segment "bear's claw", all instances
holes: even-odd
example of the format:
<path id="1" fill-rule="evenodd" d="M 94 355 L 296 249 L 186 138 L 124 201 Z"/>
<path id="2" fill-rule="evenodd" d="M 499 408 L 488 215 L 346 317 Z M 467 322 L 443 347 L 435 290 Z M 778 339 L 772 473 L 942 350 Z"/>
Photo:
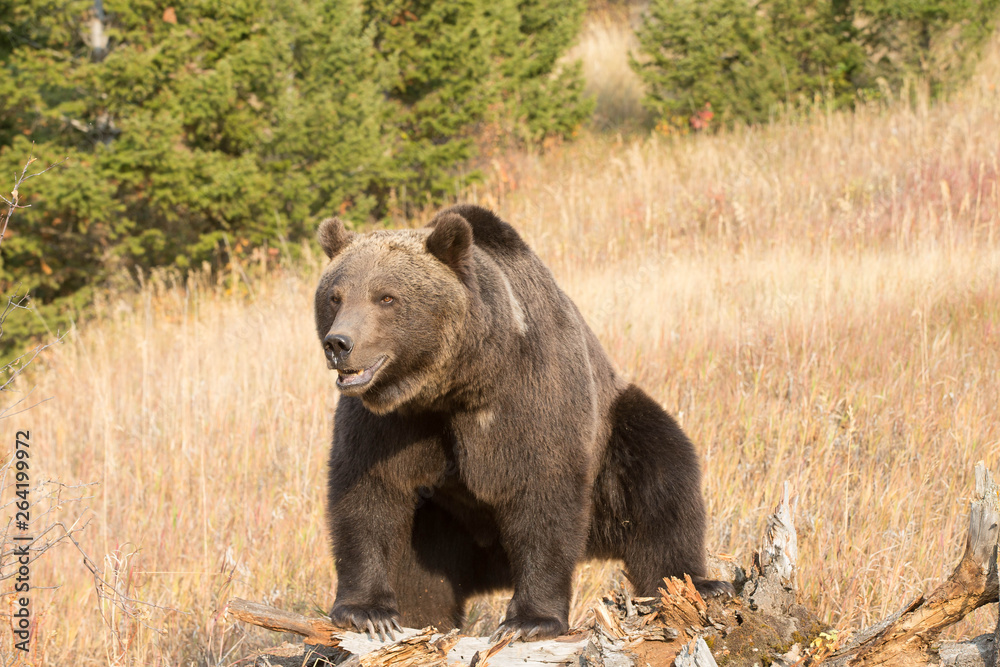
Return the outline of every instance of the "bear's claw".
<path id="1" fill-rule="evenodd" d="M 553 617 L 534 617 L 522 619 L 515 617 L 504 620 L 490 639 L 491 645 L 504 641 L 512 643 L 520 639 L 531 641 L 554 638 L 565 633 L 567 629 L 566 624 Z"/>
<path id="2" fill-rule="evenodd" d="M 355 631 L 367 633 L 373 640 L 377 637 L 381 641 L 386 641 L 387 637 L 395 642 L 395 632 L 402 632 L 398 619 L 398 612 L 394 609 L 371 607 L 366 607 L 355 605 L 337 605 L 330 612 L 331 621 L 335 626 Z"/>
<path id="3" fill-rule="evenodd" d="M 706 599 L 722 596 L 729 598 L 735 597 L 735 590 L 732 584 L 727 581 L 700 579 L 694 581 L 695 588 L 702 597 Z"/>
<path id="4" fill-rule="evenodd" d="M 518 640 L 522 634 L 521 630 L 513 630 L 508 629 L 501 625 L 493 634 L 490 638 L 490 644 L 495 644 L 503 642 L 512 643 Z"/>

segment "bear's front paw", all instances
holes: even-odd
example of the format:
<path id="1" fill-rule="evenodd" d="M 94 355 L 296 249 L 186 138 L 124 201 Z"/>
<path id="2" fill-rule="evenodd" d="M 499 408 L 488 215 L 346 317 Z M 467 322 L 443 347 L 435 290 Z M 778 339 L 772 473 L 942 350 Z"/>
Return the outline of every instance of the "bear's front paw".
<path id="1" fill-rule="evenodd" d="M 565 634 L 568 629 L 567 623 L 554 617 L 546 616 L 536 616 L 528 617 L 517 616 L 505 618 L 491 638 L 491 643 L 496 643 L 505 640 L 509 637 L 511 642 L 521 639 L 528 641 L 534 641 L 553 638 Z"/>
<path id="2" fill-rule="evenodd" d="M 382 642 L 387 636 L 395 642 L 394 630 L 402 632 L 399 623 L 399 612 L 393 607 L 373 607 L 357 605 L 340 604 L 334 606 L 330 613 L 330 618 L 333 625 L 342 628 L 367 632 L 373 638 L 377 635 Z"/>

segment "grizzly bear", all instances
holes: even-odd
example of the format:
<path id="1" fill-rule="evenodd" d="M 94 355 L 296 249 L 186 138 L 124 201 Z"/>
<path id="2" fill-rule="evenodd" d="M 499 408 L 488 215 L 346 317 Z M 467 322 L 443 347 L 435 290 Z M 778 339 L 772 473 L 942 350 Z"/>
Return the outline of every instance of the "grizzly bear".
<path id="1" fill-rule="evenodd" d="M 315 295 L 316 328 L 339 391 L 329 463 L 328 518 L 338 582 L 331 618 L 334 624 L 382 634 L 400 626 L 451 628 L 462 623 L 465 601 L 479 593 L 513 588 L 513 594 L 498 632 L 528 639 L 548 638 L 566 632 L 574 567 L 586 558 L 620 559 L 638 596 L 654 595 L 663 577 L 689 575 L 704 596 L 732 592 L 730 583 L 705 579 L 705 516 L 696 451 L 677 423 L 646 393 L 620 376 L 577 308 L 513 227 L 482 207 L 461 204 L 442 211 L 424 229 L 352 233 L 336 218 L 322 222 L 317 236 L 329 260 Z"/>

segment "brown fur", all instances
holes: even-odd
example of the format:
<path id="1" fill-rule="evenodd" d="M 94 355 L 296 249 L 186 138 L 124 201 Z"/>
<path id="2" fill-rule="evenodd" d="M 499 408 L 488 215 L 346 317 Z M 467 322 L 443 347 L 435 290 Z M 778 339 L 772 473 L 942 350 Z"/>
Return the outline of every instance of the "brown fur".
<path id="1" fill-rule="evenodd" d="M 331 260 L 316 292 L 316 321 L 331 367 L 339 370 L 342 398 L 338 404 L 330 462 L 328 512 L 339 584 L 331 619 L 342 625 L 385 627 L 393 621 L 446 628 L 461 622 L 464 603 L 471 595 L 500 588 L 515 589 L 502 627 L 537 639 L 566 631 L 573 568 L 585 557 L 622 558 L 638 594 L 653 594 L 661 577 L 689 573 L 706 594 L 730 590 L 725 583 L 704 580 L 704 517 L 699 468 L 694 448 L 674 421 L 642 391 L 621 378 L 573 303 L 558 287 L 549 271 L 509 225 L 479 206 L 457 206 L 440 213 L 426 229 L 351 235 L 336 219 L 322 223 L 318 237 Z"/>

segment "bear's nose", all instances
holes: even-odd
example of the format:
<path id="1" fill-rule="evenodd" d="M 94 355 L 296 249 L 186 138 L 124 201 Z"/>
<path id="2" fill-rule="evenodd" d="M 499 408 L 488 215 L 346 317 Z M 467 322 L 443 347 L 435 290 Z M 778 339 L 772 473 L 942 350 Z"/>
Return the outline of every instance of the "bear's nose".
<path id="1" fill-rule="evenodd" d="M 336 359 L 340 359 L 350 353 L 353 348 L 353 341 L 349 336 L 341 334 L 330 334 L 324 338 L 324 347 L 326 351 L 326 356 L 332 361 Z"/>

